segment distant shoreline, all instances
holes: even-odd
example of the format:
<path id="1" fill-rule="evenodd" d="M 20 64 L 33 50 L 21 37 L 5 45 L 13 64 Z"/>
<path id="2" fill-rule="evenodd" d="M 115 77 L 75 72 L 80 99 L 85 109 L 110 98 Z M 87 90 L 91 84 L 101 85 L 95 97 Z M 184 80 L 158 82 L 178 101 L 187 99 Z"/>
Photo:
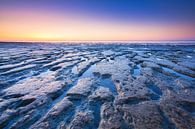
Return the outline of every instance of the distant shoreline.
<path id="1" fill-rule="evenodd" d="M 137 40 L 135 41 L 0 41 L 0 44 L 8 43 L 10 44 L 14 43 L 19 44 L 23 43 L 22 44 L 28 43 L 26 44 L 32 44 L 36 43 L 40 44 L 44 43 L 49 44 L 95 44 L 93 45 L 98 44 L 117 44 L 121 45 L 119 44 L 135 45 L 195 45 L 195 40 L 165 40 L 157 41 L 153 40 L 149 41 L 150 40 L 142 41 Z"/>

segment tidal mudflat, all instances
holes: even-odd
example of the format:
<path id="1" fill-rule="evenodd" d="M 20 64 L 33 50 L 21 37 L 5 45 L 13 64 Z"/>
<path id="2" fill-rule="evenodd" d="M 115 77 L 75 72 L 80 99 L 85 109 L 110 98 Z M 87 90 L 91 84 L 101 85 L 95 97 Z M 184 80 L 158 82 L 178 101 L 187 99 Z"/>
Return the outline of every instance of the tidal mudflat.
<path id="1" fill-rule="evenodd" d="M 5 129 L 66 129 L 139 129 L 195 129 L 195 45 L 138 45 L 116 44 L 67 44 L 45 44 L 31 43 L 25 44 L 15 43 L 0 43 L 0 128 Z"/>

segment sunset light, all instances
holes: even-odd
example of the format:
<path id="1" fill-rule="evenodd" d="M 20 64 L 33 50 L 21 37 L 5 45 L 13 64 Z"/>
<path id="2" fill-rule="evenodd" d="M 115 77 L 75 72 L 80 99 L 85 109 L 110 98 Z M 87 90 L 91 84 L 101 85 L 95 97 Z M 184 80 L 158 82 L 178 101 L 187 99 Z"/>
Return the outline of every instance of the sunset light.
<path id="1" fill-rule="evenodd" d="M 179 8 L 182 8 L 182 5 L 174 5 L 172 10 L 168 7 L 166 14 L 162 11 L 166 9 L 160 6 L 156 13 L 154 12 L 145 11 L 146 15 L 139 15 L 142 11 L 136 11 L 136 9 L 131 9 L 131 2 L 128 2 L 129 6 L 121 3 L 124 8 L 119 7 L 111 2 L 104 5 L 108 7 L 103 7 L 103 2 L 98 3 L 94 0 L 88 3 L 87 7 L 79 2 L 72 3 L 67 1 L 63 2 L 61 1 L 54 3 L 50 3 L 44 0 L 33 2 L 34 1 L 29 2 L 23 1 L 18 2 L 14 1 L 6 1 L 2 0 L 0 6 L 0 41 L 55 41 L 78 40 L 190 40 L 195 39 L 194 17 L 189 14 L 179 14 L 181 16 L 177 16 L 180 12 Z M 144 12 L 144 8 L 148 8 L 149 5 L 144 6 L 136 4 L 137 8 L 141 8 L 143 6 L 143 14 Z M 158 6 L 160 5 L 156 2 L 150 4 Z M 99 12 L 95 12 L 97 8 L 103 10 Z M 173 14 L 171 13 L 175 13 L 176 16 L 171 17 Z M 191 13 L 189 8 L 186 12 Z M 136 13 L 132 15 L 131 11 Z M 162 17 L 166 17 L 163 20 Z M 154 11 L 156 10 L 151 8 Z M 177 10 L 178 12 L 174 11 Z"/>

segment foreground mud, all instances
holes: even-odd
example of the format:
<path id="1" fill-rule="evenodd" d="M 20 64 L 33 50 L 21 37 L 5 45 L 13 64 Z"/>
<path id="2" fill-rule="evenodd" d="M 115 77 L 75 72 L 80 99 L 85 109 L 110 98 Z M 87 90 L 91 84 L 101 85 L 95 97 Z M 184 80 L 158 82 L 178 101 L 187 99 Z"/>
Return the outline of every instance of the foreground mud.
<path id="1" fill-rule="evenodd" d="M 24 129 L 28 128 L 33 129 L 97 129 L 172 129 L 191 129 L 195 128 L 195 46 L 190 46 L 146 45 L 73 45 L 51 44 L 0 44 L 0 128 L 10 129 Z"/>

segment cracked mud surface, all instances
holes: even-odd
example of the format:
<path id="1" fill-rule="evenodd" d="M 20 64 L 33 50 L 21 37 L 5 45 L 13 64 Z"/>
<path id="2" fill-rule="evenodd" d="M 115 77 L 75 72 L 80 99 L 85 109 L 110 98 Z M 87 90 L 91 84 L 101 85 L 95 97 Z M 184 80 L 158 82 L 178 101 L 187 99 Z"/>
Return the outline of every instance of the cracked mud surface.
<path id="1" fill-rule="evenodd" d="M 53 44 L 6 44 L 0 43 L 0 128 L 5 129 L 24 129 L 28 128 L 33 129 L 101 129 L 191 129 L 195 128 L 195 46 L 169 45 L 118 45 L 114 44 L 108 45 L 75 45 Z"/>

